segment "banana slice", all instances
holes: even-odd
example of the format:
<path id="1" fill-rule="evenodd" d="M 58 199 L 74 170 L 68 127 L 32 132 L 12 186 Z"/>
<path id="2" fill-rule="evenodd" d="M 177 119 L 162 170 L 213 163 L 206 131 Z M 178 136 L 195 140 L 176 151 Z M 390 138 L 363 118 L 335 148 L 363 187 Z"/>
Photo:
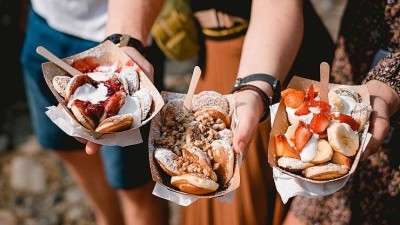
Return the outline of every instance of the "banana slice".
<path id="1" fill-rule="evenodd" d="M 346 156 L 353 156 L 356 154 L 359 147 L 359 137 L 357 133 L 358 132 L 353 131 L 349 125 L 345 123 L 333 122 L 327 129 L 328 140 L 333 149 L 334 150 L 339 152 Z"/>
<path id="2" fill-rule="evenodd" d="M 345 107 L 341 99 L 337 93 L 333 91 L 330 91 L 328 94 L 328 96 L 329 102 L 332 107 L 332 111 L 342 113 L 344 111 Z"/>
<path id="3" fill-rule="evenodd" d="M 333 151 L 332 148 L 327 140 L 323 139 L 319 139 L 317 143 L 317 152 L 311 163 L 318 164 L 324 163 L 330 161 L 333 155 Z"/>

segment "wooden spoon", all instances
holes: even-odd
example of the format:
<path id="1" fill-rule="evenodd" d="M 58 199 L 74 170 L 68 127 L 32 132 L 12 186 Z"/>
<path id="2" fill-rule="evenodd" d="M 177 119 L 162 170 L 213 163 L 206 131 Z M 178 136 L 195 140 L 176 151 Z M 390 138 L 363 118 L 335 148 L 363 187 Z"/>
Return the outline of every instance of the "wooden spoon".
<path id="1" fill-rule="evenodd" d="M 80 71 L 74 68 L 68 64 L 63 61 L 52 53 L 42 46 L 39 46 L 36 48 L 36 52 L 40 55 L 57 65 L 68 73 L 72 76 L 74 76 L 82 74 Z"/>
<path id="2" fill-rule="evenodd" d="M 324 62 L 323 62 L 320 65 L 320 99 L 323 101 L 328 102 L 329 81 L 330 67 L 328 63 Z"/>
<path id="3" fill-rule="evenodd" d="M 184 100 L 184 106 L 189 110 L 190 110 L 192 101 L 192 98 L 197 85 L 199 79 L 201 74 L 201 70 L 200 67 L 196 66 L 195 67 L 192 76 L 191 81 L 189 86 L 188 91 Z"/>

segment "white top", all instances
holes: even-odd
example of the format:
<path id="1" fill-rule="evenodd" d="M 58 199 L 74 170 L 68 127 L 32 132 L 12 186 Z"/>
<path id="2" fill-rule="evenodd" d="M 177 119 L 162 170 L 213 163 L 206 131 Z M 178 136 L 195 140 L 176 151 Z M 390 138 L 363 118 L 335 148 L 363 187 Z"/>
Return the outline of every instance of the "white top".
<path id="1" fill-rule="evenodd" d="M 35 11 L 46 20 L 51 27 L 57 30 L 83 39 L 101 42 L 105 37 L 105 27 L 107 19 L 107 8 L 108 0 L 32 0 L 32 6 Z"/>

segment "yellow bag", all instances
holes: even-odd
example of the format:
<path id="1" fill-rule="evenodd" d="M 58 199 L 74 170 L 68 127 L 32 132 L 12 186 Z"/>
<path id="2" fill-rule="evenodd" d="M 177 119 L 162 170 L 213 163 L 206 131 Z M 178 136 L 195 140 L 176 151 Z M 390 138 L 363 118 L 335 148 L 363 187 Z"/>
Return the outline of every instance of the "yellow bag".
<path id="1" fill-rule="evenodd" d="M 192 58 L 197 54 L 199 49 L 197 28 L 194 22 L 190 6 L 189 0 L 166 0 L 162 10 L 151 30 L 152 35 L 155 41 L 164 54 L 169 58 L 180 61 Z"/>

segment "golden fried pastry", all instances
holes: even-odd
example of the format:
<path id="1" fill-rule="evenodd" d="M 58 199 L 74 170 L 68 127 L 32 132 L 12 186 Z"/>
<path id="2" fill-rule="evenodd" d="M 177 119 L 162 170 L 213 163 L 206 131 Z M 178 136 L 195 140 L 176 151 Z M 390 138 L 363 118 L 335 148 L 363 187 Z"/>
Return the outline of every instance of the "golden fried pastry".
<path id="1" fill-rule="evenodd" d="M 303 162 L 302 160 L 294 158 L 286 157 L 280 157 L 278 160 L 278 165 L 286 170 L 297 173 L 305 169 L 314 165 L 314 164 L 307 162 Z"/>
<path id="2" fill-rule="evenodd" d="M 133 122 L 133 118 L 131 114 L 125 114 L 123 115 L 117 115 L 110 117 L 107 118 L 100 123 L 95 130 L 97 132 L 104 133 L 108 133 L 121 131 L 126 130 L 130 128 Z"/>
<path id="3" fill-rule="evenodd" d="M 222 95 L 214 91 L 204 91 L 194 96 L 192 100 L 192 106 L 191 110 L 194 112 L 206 108 L 215 108 L 224 113 L 229 114 L 229 104 L 226 98 Z"/>
<path id="4" fill-rule="evenodd" d="M 211 143 L 211 146 L 213 154 L 214 164 L 214 168 L 213 168 L 217 174 L 219 180 L 221 184 L 226 184 L 229 182 L 233 175 L 234 171 L 234 164 L 235 154 L 233 148 L 229 143 L 228 141 L 222 140 L 216 140 Z"/>
<path id="5" fill-rule="evenodd" d="M 179 189 L 184 192 L 192 194 L 201 195 L 210 193 L 215 191 L 218 189 L 219 185 L 214 181 L 202 174 L 194 173 L 187 173 L 185 174 L 171 177 L 171 184 Z"/>
<path id="6" fill-rule="evenodd" d="M 349 169 L 349 167 L 342 165 L 332 163 L 328 163 L 328 164 L 314 166 L 307 168 L 303 171 L 303 175 L 308 178 L 318 180 L 327 180 L 337 178 L 342 176 L 348 173 Z"/>

